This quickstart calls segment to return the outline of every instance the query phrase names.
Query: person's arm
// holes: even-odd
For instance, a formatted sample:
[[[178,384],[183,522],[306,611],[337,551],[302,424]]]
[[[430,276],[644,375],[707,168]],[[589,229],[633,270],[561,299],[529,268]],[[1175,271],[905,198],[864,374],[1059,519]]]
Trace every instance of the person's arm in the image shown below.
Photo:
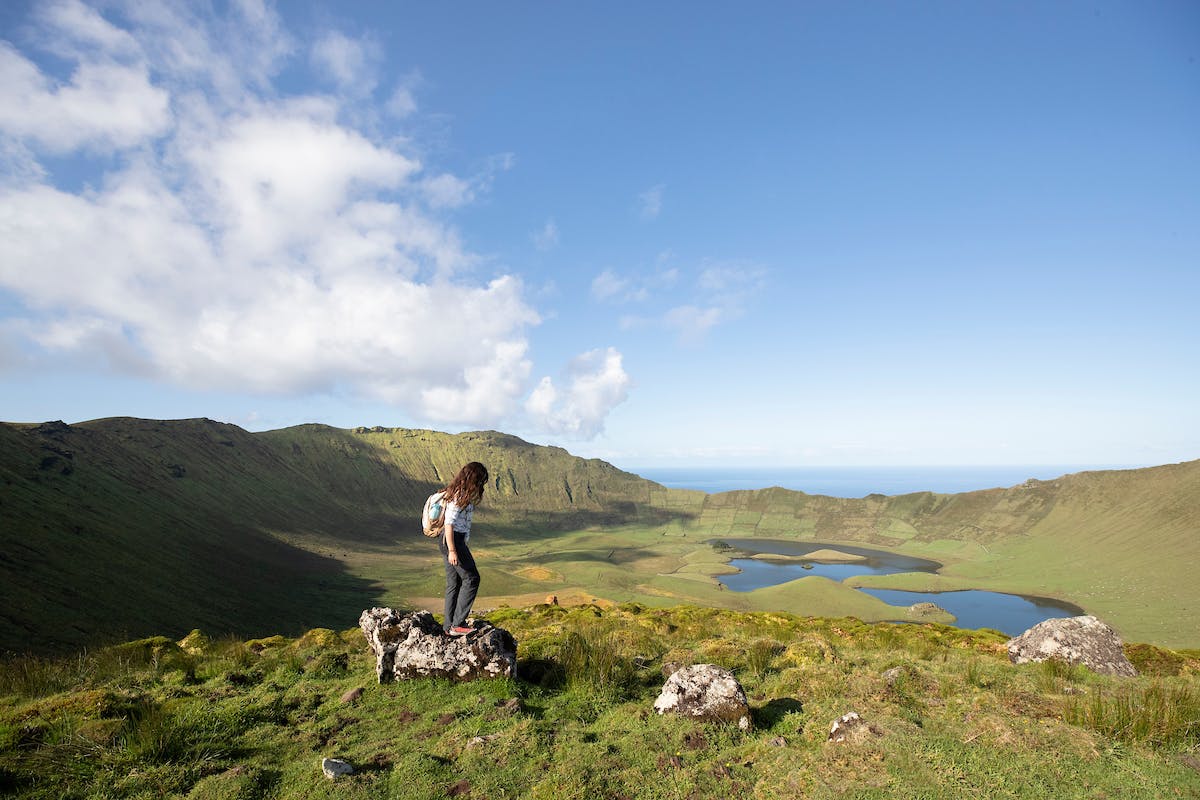
[[[453,527],[453,523],[458,515],[458,510],[457,506],[451,503],[447,503],[443,511],[444,517],[443,532],[446,542],[448,552],[447,559],[451,565],[457,566],[459,562],[455,542]]]

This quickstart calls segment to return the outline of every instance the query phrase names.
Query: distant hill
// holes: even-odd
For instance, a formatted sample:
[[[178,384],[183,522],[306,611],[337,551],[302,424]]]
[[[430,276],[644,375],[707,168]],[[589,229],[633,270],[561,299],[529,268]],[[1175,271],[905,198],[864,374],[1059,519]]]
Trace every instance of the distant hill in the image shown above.
[[[116,418],[76,424],[0,424],[0,650],[56,650],[110,638],[203,629],[249,636],[342,625],[384,594],[376,579],[348,571],[342,550],[370,553],[414,545],[420,503],[468,460],[484,461],[493,477],[478,519],[538,547],[556,531],[657,526],[701,543],[709,537],[763,537],[855,542],[930,557],[946,563],[940,576],[882,576],[870,585],[917,589],[991,588],[1067,598],[1118,622],[1144,640],[1196,646],[1188,620],[1200,614],[1195,574],[1200,564],[1200,461],[1140,470],[1088,472],[1007,488],[951,495],[924,493],[843,500],[776,488],[715,494],[669,489],[606,464],[490,431],[452,435],[426,430],[373,428],[339,429],[313,424],[257,434],[210,420],[162,421]]]
[[[373,428],[350,431],[312,424],[259,434],[209,420],[157,421],[115,417],[86,423],[0,424],[0,650],[45,650],[85,644],[100,634],[118,637],[201,628],[247,634],[285,632],[354,619],[377,588],[346,573],[340,561],[287,543],[288,539],[384,543],[416,533],[421,502],[468,460],[484,461],[493,477],[482,512],[489,519],[547,530],[665,517],[648,506],[652,483],[600,461],[575,458],[562,449],[536,446],[502,433],[482,432],[451,435],[431,431]]]
[[[885,576],[851,581],[860,585],[930,591],[978,588],[1066,598],[1113,621],[1142,640],[1190,647],[1200,646],[1200,629],[1193,621],[1200,613],[1200,460],[1141,469],[1080,472],[1048,481],[1031,480],[1014,487],[947,495],[928,492],[849,499],[810,495],[778,488],[710,494],[653,489],[650,502],[690,515],[698,532],[717,537],[750,536],[856,542],[943,560],[946,565],[937,576]]]

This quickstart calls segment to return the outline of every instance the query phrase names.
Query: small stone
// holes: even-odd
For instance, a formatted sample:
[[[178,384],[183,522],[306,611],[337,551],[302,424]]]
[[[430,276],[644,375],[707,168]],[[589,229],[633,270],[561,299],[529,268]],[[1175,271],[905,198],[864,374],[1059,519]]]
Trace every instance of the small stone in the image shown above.
[[[768,745],[775,747],[782,747],[786,746],[786,740],[782,737],[774,737],[768,741]]]
[[[508,715],[514,715],[524,711],[524,707],[520,698],[515,697],[504,701],[498,701],[497,706],[502,712]]]
[[[893,688],[904,673],[903,667],[893,667],[883,672],[882,676],[885,680],[889,688]]]
[[[849,741],[854,742],[860,742],[869,736],[878,736],[882,733],[871,725],[856,712],[850,712],[835,720],[831,727],[827,741],[838,743]]]
[[[350,763],[340,759],[324,758],[321,762],[321,768],[325,776],[331,780],[335,780],[341,776],[355,774],[355,769]]]
[[[492,741],[500,738],[501,734],[488,734],[490,735],[474,736],[468,743],[468,748],[476,748],[484,746]]]
[[[361,698],[364,692],[363,688],[359,687],[350,690],[346,692],[341,696],[340,701],[342,704],[346,704],[355,702]]]

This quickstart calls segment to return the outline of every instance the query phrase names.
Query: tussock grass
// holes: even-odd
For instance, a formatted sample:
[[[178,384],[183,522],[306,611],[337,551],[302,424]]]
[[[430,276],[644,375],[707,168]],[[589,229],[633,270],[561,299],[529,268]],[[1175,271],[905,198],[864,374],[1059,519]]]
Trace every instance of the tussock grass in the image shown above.
[[[934,626],[865,624],[851,618],[817,619],[696,607],[652,608],[630,603],[617,608],[502,607],[487,616],[518,638],[521,678],[464,684],[432,679],[376,685],[372,661],[358,632],[315,631],[296,639],[217,640],[187,653],[151,639],[73,658],[0,661],[0,795],[18,800],[158,797],[238,800],[484,798],[935,798],[1158,798],[1200,796],[1200,772],[1186,765],[1195,748],[1200,677],[1193,673],[1118,680],[1061,664],[1012,666],[1001,650],[1002,635]],[[717,658],[734,671],[751,701],[752,731],[658,715],[650,708],[670,668]],[[836,745],[825,741],[831,720],[856,710],[878,731],[859,742]],[[346,758],[358,773],[331,784],[318,771],[323,756]],[[366,690],[352,703],[340,698],[355,686]],[[1154,656],[1161,664],[1176,664],[1169,652]]]
[[[1087,696],[1075,698],[1066,705],[1063,717],[1073,724],[1085,726],[1109,738],[1128,743],[1147,743],[1158,747],[1200,745],[1200,691],[1192,685],[1156,681],[1149,683],[1111,688],[1097,687]]]

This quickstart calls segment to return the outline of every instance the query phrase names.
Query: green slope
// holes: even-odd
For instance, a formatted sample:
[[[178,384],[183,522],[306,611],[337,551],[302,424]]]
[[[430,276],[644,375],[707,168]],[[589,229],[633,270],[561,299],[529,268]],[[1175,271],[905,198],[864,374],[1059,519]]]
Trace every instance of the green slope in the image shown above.
[[[853,542],[936,559],[946,564],[941,576],[887,576],[858,579],[861,585],[941,589],[973,587],[1060,597],[1101,615],[1128,639],[1195,647],[1200,585],[1192,579],[1200,561],[1200,462],[1139,470],[1083,473],[981,492],[839,499],[777,489],[717,494],[668,489],[609,465],[491,431],[450,435],[433,431],[381,428],[342,430],[314,424],[256,434],[208,420],[157,421],[117,418],[84,423],[0,426],[0,650],[56,650],[121,635],[180,634],[196,626],[250,636],[344,623],[373,602],[437,604],[441,581],[435,549],[415,532],[422,499],[469,459],[487,463],[493,478],[478,515],[486,602],[531,602],[553,593],[659,605],[682,601],[739,608],[897,619],[903,612],[841,586],[808,579],[743,595],[723,591],[711,578],[722,570],[724,556],[703,545],[706,538],[740,536]]]
[[[640,519],[652,525],[672,515],[648,507],[648,482],[601,462],[574,458],[561,449],[536,447],[510,436],[489,432],[449,435],[430,431],[342,430],[313,425],[259,434],[207,420],[159,421],[117,418],[77,424],[0,425],[0,650],[50,650],[87,643],[99,635],[134,635],[152,632],[181,633],[195,626],[250,635],[345,622],[382,593],[372,578],[350,575],[339,558],[347,547],[384,546],[412,536],[422,500],[466,460],[485,460],[495,477],[481,518],[535,532]]]
[[[940,576],[923,575],[877,576],[852,580],[853,585],[922,590],[977,588],[1055,597],[1073,602],[1113,623],[1127,638],[1179,646],[1200,645],[1200,631],[1193,621],[1200,613],[1200,582],[1193,578],[1200,569],[1200,461],[1142,469],[1084,472],[1048,481],[1032,480],[1015,487],[948,495],[929,493],[848,499],[813,496],[776,488],[676,499],[674,505],[695,514],[695,528],[707,535],[853,542],[936,559],[946,564]]]

